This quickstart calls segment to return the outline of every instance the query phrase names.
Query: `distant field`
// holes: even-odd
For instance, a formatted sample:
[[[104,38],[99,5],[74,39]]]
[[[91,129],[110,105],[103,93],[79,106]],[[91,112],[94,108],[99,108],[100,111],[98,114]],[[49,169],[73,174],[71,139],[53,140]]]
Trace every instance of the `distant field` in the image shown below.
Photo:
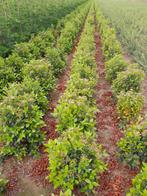
[[[52,24],[55,24],[57,21],[59,19],[67,14],[77,7],[80,4],[86,0],[73,0],[75,1],[69,0],[30,0],[32,1],[26,0],[1,0],[0,3],[0,56],[3,55],[3,56],[7,54],[16,42],[18,42],[25,41],[29,39],[32,33],[37,33],[35,32],[41,31],[47,28]]]
[[[129,0],[131,1],[125,0],[98,0],[101,7],[104,13],[110,20],[112,24],[116,29],[119,37],[122,43],[127,49],[129,53],[133,56],[135,60],[147,69],[147,4],[147,0]]]

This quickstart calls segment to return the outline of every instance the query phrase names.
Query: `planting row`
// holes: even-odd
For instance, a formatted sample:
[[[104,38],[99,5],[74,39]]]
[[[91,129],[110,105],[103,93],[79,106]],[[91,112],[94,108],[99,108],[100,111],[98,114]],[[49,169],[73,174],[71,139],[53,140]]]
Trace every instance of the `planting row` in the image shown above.
[[[22,43],[16,44],[14,49],[7,59],[0,58],[0,98],[4,93],[4,87],[8,86],[11,82],[21,82],[24,78],[26,76],[23,72],[23,68],[32,60],[36,60],[44,58],[51,64],[50,70],[54,73],[55,76],[62,71],[66,64],[65,59],[66,55],[71,49],[74,40],[82,25],[88,10],[88,2],[79,7],[74,11],[63,19],[57,24],[56,28],[51,28],[44,32],[39,33],[38,35],[33,38],[28,42],[24,42]],[[32,62],[29,64],[33,64]]]
[[[147,123],[143,116],[141,118],[141,112],[143,108],[144,104],[144,98],[140,93],[141,83],[144,78],[144,72],[140,69],[139,65],[135,63],[130,65],[126,63],[123,57],[121,50],[120,43],[117,41],[115,31],[113,28],[110,28],[108,22],[104,17],[100,10],[99,11],[97,7],[96,15],[98,22],[98,29],[100,32],[102,40],[104,57],[105,57],[106,73],[106,77],[108,81],[112,84],[112,89],[114,93],[114,97],[116,101],[117,106],[117,110],[121,120],[120,125],[124,130],[124,137],[118,142],[118,146],[119,156],[122,161],[126,163],[131,167],[141,167],[142,163],[147,161],[147,147],[146,143],[147,139],[146,125]],[[145,190],[145,186],[140,184],[145,184],[145,173],[142,172],[134,181],[136,188],[138,182],[141,190],[137,190],[137,188],[131,189],[131,195],[133,190],[137,194],[142,192]],[[145,169],[147,164],[144,164]]]
[[[28,154],[36,155],[39,147],[43,142],[45,138],[43,133],[39,130],[44,124],[42,119],[43,113],[47,107],[47,98],[48,92],[54,88],[56,79],[59,73],[63,70],[66,65],[66,58],[72,47],[75,38],[82,27],[89,9],[89,4],[84,4],[59,23],[56,29],[52,29],[42,33],[37,36],[29,42],[16,45],[12,55],[5,59],[5,63],[2,59],[1,72],[4,68],[5,72],[0,74],[5,74],[1,81],[1,82],[8,83],[11,75],[15,78],[11,81],[18,81],[8,85],[10,86],[4,89],[5,96],[3,96],[0,104],[0,141],[3,145],[0,152],[1,158],[7,155],[13,155],[19,158],[21,158]],[[62,49],[62,53],[58,52]]]
[[[53,114],[53,115],[57,120],[57,126],[56,128],[60,136],[54,140],[49,140],[48,144],[46,145],[49,158],[49,172],[50,170],[49,179],[53,183],[55,188],[60,187],[63,192],[63,195],[72,195],[73,190],[77,188],[82,192],[85,192],[88,196],[94,189],[94,187],[98,185],[98,177],[100,173],[106,169],[106,165],[103,163],[102,159],[105,154],[100,145],[97,144],[96,140],[96,136],[95,127],[96,123],[95,114],[97,110],[95,101],[93,97],[94,92],[94,88],[96,84],[97,80],[96,73],[96,63],[94,57],[95,48],[94,41],[94,10],[92,5],[86,22],[85,27],[83,32],[74,58],[72,64],[71,75],[67,85],[67,89],[60,99],[58,104]]]

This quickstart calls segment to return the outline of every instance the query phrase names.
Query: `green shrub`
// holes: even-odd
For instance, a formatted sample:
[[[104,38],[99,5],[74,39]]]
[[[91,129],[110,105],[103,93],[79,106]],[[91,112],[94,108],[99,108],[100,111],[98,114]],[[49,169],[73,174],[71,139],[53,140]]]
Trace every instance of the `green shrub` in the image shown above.
[[[94,141],[82,134],[78,128],[72,128],[62,134],[60,138],[53,140],[49,140],[48,144],[46,145],[49,158],[49,169],[50,173],[49,178],[51,182],[53,182],[55,188],[60,187],[65,191],[69,190],[73,191],[74,187],[78,187],[82,192],[87,192],[87,194],[94,190],[94,189],[98,184],[98,175],[106,169],[106,167],[101,159],[103,156],[103,152],[100,146],[97,145],[95,141]]]
[[[136,92],[139,92],[140,90],[142,80],[143,82],[144,76],[144,72],[142,70],[138,69],[131,69],[131,68],[127,70],[122,72],[118,73],[117,78],[113,81],[113,85],[112,87],[115,94],[119,94],[122,91],[126,92],[130,90],[132,90]]]
[[[133,186],[130,190],[128,194],[127,192],[127,196],[146,196],[147,194],[147,163],[144,163],[141,171],[133,180]]]
[[[68,54],[70,52],[73,45],[73,43],[78,33],[79,32],[84,21],[85,16],[87,11],[88,11],[87,8],[81,9],[81,10],[79,9],[75,14],[74,16],[73,14],[72,20],[66,20],[64,26],[64,27],[61,32],[59,39],[57,41],[57,46],[63,55],[64,54]]]
[[[3,194],[6,189],[6,187],[8,182],[9,181],[3,178],[0,178],[0,194]]]
[[[95,65],[95,60],[93,55],[93,51],[89,52],[88,51],[84,51],[85,56],[84,54],[83,56],[83,50],[80,49],[78,52],[75,60],[73,60],[73,64],[78,64],[85,65],[90,67],[94,67]]]
[[[40,85],[45,92],[46,94],[54,88],[55,84],[55,78],[54,78],[51,66],[47,61],[43,60],[32,60],[31,62],[24,67],[23,71],[23,75],[29,77],[34,80],[38,80],[40,84]]]
[[[29,62],[30,60],[38,58],[40,56],[39,53],[39,48],[36,46],[35,45],[33,42],[21,42],[23,43],[16,44],[15,47],[14,51],[12,51],[22,58],[24,62]]]
[[[124,133],[124,137],[118,142],[119,154],[120,159],[124,162],[128,164],[132,167],[139,167],[143,161],[147,161],[147,148],[146,144],[147,140],[147,136],[146,127],[142,124],[139,122],[136,123],[131,125],[130,125]]]
[[[42,110],[44,113],[47,109],[48,101],[47,97],[44,92],[38,80],[35,81],[30,78],[26,78],[28,77],[24,78],[24,80],[20,85],[18,84],[20,87],[20,91],[23,95],[23,93],[28,93],[28,94],[32,92],[34,93],[34,97],[36,105],[38,105],[40,110]]]
[[[20,158],[26,155],[26,154],[30,154],[35,155],[37,152],[40,144],[42,144],[44,138],[43,134],[40,130],[40,129],[43,125],[44,124],[42,120],[42,113],[36,105],[35,100],[35,95],[32,93],[23,93],[23,95],[20,95],[16,84],[16,88],[10,88],[7,92],[7,96],[5,96],[3,100],[0,104],[0,140],[3,144],[1,155],[2,157],[8,155],[13,155],[17,157],[18,158]]]
[[[115,56],[111,59],[109,60],[105,63],[106,67],[106,79],[111,82],[115,79],[117,78],[117,74],[122,71],[124,71],[127,66],[127,64],[124,60],[122,56],[123,55],[117,55]]]
[[[8,83],[14,82],[15,80],[15,76],[13,72],[13,68],[12,67],[8,67],[5,63],[4,59],[1,57],[0,58],[0,101],[5,93],[4,87],[8,86]]]
[[[66,23],[66,27],[62,30],[60,38],[58,39],[57,46],[62,53],[65,54],[67,53],[67,55],[70,51],[72,47],[73,43],[74,40],[77,34],[77,29],[75,25],[74,26],[72,22],[71,24],[71,20],[67,25]]]
[[[75,93],[74,99],[73,98],[70,92],[68,97],[68,93],[67,91],[67,95],[63,96],[59,103],[54,112],[54,117],[56,117],[57,121],[57,131],[62,132],[66,131],[68,128],[73,127],[78,127],[82,130],[80,131],[87,131],[93,133],[94,133],[95,127],[94,115],[97,107],[91,106],[90,107],[87,101],[87,98],[83,96],[82,98],[81,96],[77,97]]]
[[[36,36],[31,39],[31,43],[33,43],[39,50],[39,55],[40,57],[44,57],[45,55],[45,51],[47,47],[53,46],[54,41],[55,43],[55,38],[53,33],[53,29],[49,28],[51,29],[46,30],[48,31],[42,32],[41,32]]]
[[[110,30],[109,25],[103,32],[102,36],[103,46],[103,50],[105,58],[106,61],[110,60],[112,58],[116,55],[117,55],[121,54],[121,47],[119,42],[117,41],[115,33],[115,30],[111,28]]]
[[[25,93],[29,94],[33,93],[34,95],[35,104],[39,107],[39,109],[45,112],[47,108],[48,101],[47,97],[46,97],[44,92],[38,80],[35,81],[30,78],[26,77],[22,83],[14,83],[10,84],[8,89],[5,88],[5,94],[8,95],[6,94],[10,91],[8,90],[15,91],[15,87],[17,90],[17,95],[24,95]]]
[[[96,78],[92,77],[91,73],[89,76],[88,75],[88,73],[86,77],[89,77],[88,79],[86,78],[80,78],[81,74],[78,71],[76,74],[76,72],[72,74],[71,75],[71,76],[67,86],[67,91],[71,94],[70,99],[71,97],[75,98],[73,97],[84,96],[88,98],[86,99],[90,102],[93,101],[94,88],[96,84]]]
[[[47,48],[46,51],[46,56],[49,61],[53,67],[52,69],[54,73],[54,75],[57,75],[62,72],[62,71],[65,67],[66,65],[65,61],[59,52],[60,51],[56,48]]]
[[[144,100],[142,95],[138,93],[136,93],[132,91],[128,91],[127,93],[123,93],[123,91],[118,97],[117,106],[117,110],[120,117],[123,122],[124,120],[124,123],[128,123],[128,122],[136,120],[140,113],[143,108],[144,104]]]
[[[81,64],[77,64],[71,71],[71,73],[78,73],[80,78],[83,79],[87,79],[91,80],[89,79],[94,78],[96,80],[97,79],[96,70],[96,66],[90,67],[84,64],[85,65]]]
[[[6,60],[6,64],[8,67],[12,67],[13,71],[15,75],[16,81],[20,82],[22,79],[22,72],[21,74],[22,70],[22,69],[24,65],[23,59],[19,56],[17,55],[19,54],[14,53],[13,54],[9,56]]]

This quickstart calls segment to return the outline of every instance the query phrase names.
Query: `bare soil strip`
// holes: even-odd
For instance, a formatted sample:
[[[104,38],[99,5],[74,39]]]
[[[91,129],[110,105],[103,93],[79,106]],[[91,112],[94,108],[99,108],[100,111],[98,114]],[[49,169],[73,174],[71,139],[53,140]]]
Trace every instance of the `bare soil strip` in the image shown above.
[[[40,156],[38,159],[31,157],[27,157],[22,161],[18,161],[12,157],[4,161],[2,169],[2,173],[9,179],[9,183],[7,189],[6,196],[40,196],[41,194],[45,196],[49,196],[53,192],[55,192],[55,195],[58,195],[58,190],[54,191],[53,187],[46,178],[47,177],[49,173],[47,168],[48,166],[48,157],[46,153],[45,154],[44,149],[43,145],[40,149]],[[57,104],[59,99],[64,92],[65,91],[67,82],[70,76],[70,73],[72,60],[76,51],[76,48],[79,42],[82,33],[84,28],[84,24],[82,28],[82,29],[77,36],[76,40],[75,40],[73,48],[70,54],[68,55],[67,60],[67,65],[68,65],[64,71],[60,76],[57,82],[56,88],[55,89],[50,95],[50,99],[48,107],[48,111],[44,117],[44,119],[46,126],[42,128],[42,131],[45,131],[47,136],[47,140],[50,139],[54,139],[58,137],[58,133],[55,131],[56,127],[56,121],[51,115],[55,108]]]
[[[96,192],[97,191],[96,195],[103,196],[124,196],[126,192],[129,188],[131,185],[132,178],[137,174],[137,170],[132,170],[130,169],[125,165],[120,162],[117,156],[117,148],[116,144],[120,139],[123,135],[123,134],[119,128],[118,123],[119,125],[119,118],[116,111],[116,107],[113,98],[113,96],[110,84],[106,81],[105,74],[105,69],[104,60],[102,52],[102,48],[100,36],[97,30],[96,19],[95,21],[95,25],[96,25],[94,37],[95,37],[95,41],[96,49],[95,57],[97,65],[97,72],[99,76],[98,83],[96,87],[96,95],[95,93],[97,106],[100,111],[98,112],[96,117],[97,121],[97,125],[98,143],[100,143],[106,150],[108,154],[108,159],[107,157],[106,161],[108,165],[108,170],[101,175],[99,180],[101,185],[97,188]]]

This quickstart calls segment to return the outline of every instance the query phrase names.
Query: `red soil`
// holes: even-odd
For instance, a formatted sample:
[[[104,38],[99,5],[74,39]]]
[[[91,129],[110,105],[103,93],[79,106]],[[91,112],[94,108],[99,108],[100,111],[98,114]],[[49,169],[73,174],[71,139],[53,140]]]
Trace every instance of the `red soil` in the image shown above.
[[[94,35],[95,39],[96,50],[95,57],[97,65],[97,72],[99,76],[98,83],[96,87],[96,95],[95,93],[97,106],[98,107],[100,111],[98,112],[96,117],[97,123],[97,132],[98,136],[97,140],[106,150],[108,154],[106,161],[108,165],[108,170],[101,175],[99,181],[100,185],[97,189],[96,191],[96,195],[103,196],[124,196],[127,191],[131,185],[132,178],[137,174],[137,170],[132,170],[127,167],[127,166],[120,162],[117,156],[117,148],[116,144],[120,139],[123,135],[118,125],[119,123],[119,118],[116,111],[116,107],[114,102],[110,84],[106,81],[105,76],[105,69],[103,56],[102,51],[101,40],[97,30],[96,30]]]

